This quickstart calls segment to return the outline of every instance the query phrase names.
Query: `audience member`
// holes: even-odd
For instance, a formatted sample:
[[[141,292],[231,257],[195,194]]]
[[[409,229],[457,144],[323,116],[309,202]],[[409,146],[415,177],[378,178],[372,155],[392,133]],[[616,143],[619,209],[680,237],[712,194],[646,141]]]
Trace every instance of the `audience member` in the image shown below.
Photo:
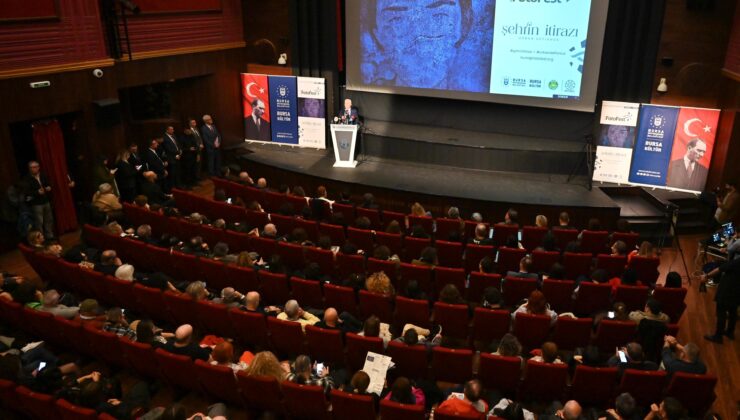
[[[476,226],[474,233],[474,236],[468,239],[468,243],[471,243],[477,245],[492,245],[492,240],[489,236],[488,231],[489,233],[489,227],[485,224],[479,222]]]
[[[544,228],[548,228],[548,220],[546,216],[539,214],[541,215],[537,215],[535,219],[535,223],[536,227]]]
[[[465,382],[462,398],[454,393],[436,409],[438,412],[456,415],[478,415],[488,412],[488,404],[481,398],[482,388],[481,382],[476,379]]]
[[[570,224],[570,218],[568,213],[566,212],[561,212],[559,216],[558,224],[559,225],[554,227],[554,229],[558,229],[573,230],[576,228],[572,226]]]
[[[193,341],[193,327],[187,323],[178,327],[175,332],[174,340],[168,341],[164,348],[167,351],[171,353],[187,356],[195,360],[201,360],[206,361],[210,358],[211,350],[209,347],[201,347],[198,343]]]
[[[372,275],[368,276],[365,283],[365,287],[369,292],[374,293],[380,294],[386,296],[392,296],[395,294],[395,290],[391,282],[390,278],[382,271],[371,274]]]
[[[665,370],[670,374],[677,372],[683,372],[695,374],[705,374],[707,369],[705,365],[700,359],[700,349],[695,343],[689,343],[682,345],[672,336],[666,335],[664,339],[664,343],[662,355],[662,363]]]
[[[70,307],[60,304],[60,294],[54,289],[49,289],[44,293],[43,300],[43,305],[38,308],[40,310],[44,312],[48,312],[60,317],[67,319],[72,319],[79,313],[79,307]]]
[[[405,377],[398,377],[393,383],[389,392],[383,399],[403,404],[409,404],[424,407],[426,400],[423,391],[419,388],[412,386],[411,381]]]
[[[534,265],[533,259],[529,256],[524,256],[520,261],[519,267],[519,271],[509,271],[506,273],[506,277],[528,278],[539,279],[538,273],[532,272]]]
[[[215,303],[224,305],[228,308],[234,308],[242,306],[246,301],[246,297],[232,287],[227,287],[222,289],[220,296],[212,300]]]
[[[334,382],[329,373],[329,367],[325,364],[320,372],[316,372],[316,364],[311,362],[311,359],[306,355],[301,355],[296,358],[294,363],[292,372],[288,374],[286,379],[291,382],[294,382],[299,384],[319,386],[323,387],[326,393],[330,392],[335,387]]]
[[[536,362],[555,364],[561,364],[563,363],[559,356],[557,344],[551,341],[543,342],[538,354],[530,359]]]
[[[531,292],[529,297],[526,302],[517,308],[512,314],[512,319],[516,320],[516,315],[519,313],[538,315],[548,315],[551,319],[551,324],[555,323],[557,319],[557,313],[549,308],[549,306],[543,293],[537,289]]]
[[[271,377],[281,383],[286,377],[288,373],[281,365],[276,356],[271,352],[267,351],[263,351],[257,353],[249,365],[245,370],[245,373],[249,376],[264,376]]]
[[[613,356],[607,361],[607,365],[611,367],[618,367],[620,375],[626,369],[634,369],[646,371],[653,371],[658,369],[658,365],[652,361],[646,360],[644,354],[642,346],[638,343],[632,342],[625,347],[619,348],[614,356]]]
[[[668,323],[670,320],[667,314],[661,312],[661,303],[657,300],[653,298],[649,298],[645,306],[643,311],[634,311],[630,312],[629,316],[630,320],[638,323],[644,319],[652,320],[661,322]]]
[[[312,314],[302,309],[296,300],[290,300],[286,302],[283,312],[277,315],[277,319],[300,323],[304,330],[306,325],[313,325],[319,322],[319,318]]]
[[[120,211],[122,207],[118,197],[114,194],[114,190],[112,185],[108,183],[104,183],[99,186],[92,199],[92,205],[99,211],[107,215],[111,215],[112,213]]]

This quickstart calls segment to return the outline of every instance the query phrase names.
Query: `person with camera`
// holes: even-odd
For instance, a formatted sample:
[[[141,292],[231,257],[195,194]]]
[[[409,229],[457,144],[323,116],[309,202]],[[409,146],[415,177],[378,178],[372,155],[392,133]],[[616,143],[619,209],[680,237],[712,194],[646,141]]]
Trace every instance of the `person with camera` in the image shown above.
[[[723,335],[734,341],[734,334],[737,318],[737,310],[740,303],[740,258],[735,258],[714,269],[708,273],[704,274],[700,277],[701,287],[706,287],[706,283],[711,279],[719,278],[718,285],[715,297],[717,319],[715,333],[712,335],[705,335],[704,339],[720,344],[723,342]]]

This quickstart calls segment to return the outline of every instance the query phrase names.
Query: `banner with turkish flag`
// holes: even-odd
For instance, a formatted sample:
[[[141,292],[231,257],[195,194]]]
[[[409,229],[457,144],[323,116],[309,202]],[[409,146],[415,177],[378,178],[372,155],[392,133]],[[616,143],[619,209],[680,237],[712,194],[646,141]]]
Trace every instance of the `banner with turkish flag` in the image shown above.
[[[696,192],[700,192],[704,189],[711,160],[718,122],[720,115],[720,110],[699,108],[681,107],[676,124],[674,140],[666,182],[666,187]]]
[[[251,117],[253,109],[252,105],[257,98],[264,104],[265,110],[264,114],[262,118],[269,122],[270,121],[269,102],[269,93],[268,76],[261,74],[241,73],[241,86],[244,114],[244,119]]]

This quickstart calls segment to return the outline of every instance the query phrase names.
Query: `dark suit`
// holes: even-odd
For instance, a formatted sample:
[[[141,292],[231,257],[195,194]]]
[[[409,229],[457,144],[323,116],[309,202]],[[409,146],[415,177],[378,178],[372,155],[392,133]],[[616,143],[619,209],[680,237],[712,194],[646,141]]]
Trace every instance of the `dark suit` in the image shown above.
[[[221,148],[223,140],[216,126],[212,124],[211,126],[203,125],[201,128],[201,137],[205,146],[207,169],[210,176],[219,176],[221,169]]]
[[[694,165],[694,170],[690,177],[689,177],[683,157],[670,162],[667,175],[667,186],[677,188],[700,191],[703,190],[708,173],[708,169],[697,162]]]
[[[164,150],[168,163],[169,174],[168,178],[167,187],[168,191],[172,187],[179,187],[181,184],[181,163],[180,161],[182,153],[181,147],[177,144],[177,140],[174,134],[170,137],[166,132],[163,136],[163,142],[161,146]]]
[[[359,116],[358,111],[356,107],[352,107],[349,111],[344,108],[340,109],[338,116],[341,121],[348,124],[359,124]]]
[[[253,115],[245,119],[245,130],[247,139],[252,140],[271,141],[271,133],[270,122],[269,122],[262,118],[259,119],[260,123],[259,128],[254,120]]]
[[[39,176],[40,181],[28,173],[23,179],[22,183],[25,200],[25,204],[29,206],[34,216],[34,228],[42,231],[46,239],[54,238],[54,222],[49,195],[51,192],[46,191],[42,194],[38,192],[42,188],[51,187],[48,180],[42,173]]]
[[[198,172],[197,157],[199,153],[199,146],[198,142],[199,137],[194,134],[197,130],[189,135],[183,134],[180,138],[180,144],[182,152],[181,163],[182,184],[189,187],[196,184]]]
[[[717,323],[715,335],[720,337],[722,333],[734,334],[737,317],[737,309],[740,302],[740,258],[736,258],[719,267],[721,275],[715,296],[717,316]]]
[[[170,198],[166,195],[164,193],[161,187],[156,183],[145,181],[141,187],[141,194],[146,196],[148,200],[149,204],[155,204],[159,205],[164,206],[171,204]]]
[[[117,163],[116,168],[118,169],[115,175],[116,182],[119,190],[121,200],[125,202],[131,202],[135,198],[136,192],[138,172],[135,167],[131,162],[131,157],[129,161],[121,160]]]
[[[151,149],[147,149],[144,153],[144,159],[147,169],[157,174],[157,182],[163,189],[165,185],[165,179],[166,167],[164,158],[160,154],[155,151]]]

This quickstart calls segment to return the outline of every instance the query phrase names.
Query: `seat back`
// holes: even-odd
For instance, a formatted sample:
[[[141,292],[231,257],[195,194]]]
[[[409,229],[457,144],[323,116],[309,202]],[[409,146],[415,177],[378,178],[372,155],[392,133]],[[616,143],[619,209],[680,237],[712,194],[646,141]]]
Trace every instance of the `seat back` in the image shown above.
[[[339,253],[336,255],[337,269],[337,274],[342,281],[348,278],[353,274],[365,273],[364,258],[359,255],[350,255]]]
[[[263,301],[268,304],[273,305],[284,305],[286,301],[290,299],[290,290],[287,275],[282,273],[272,273],[266,270],[261,270],[257,272],[257,277],[260,283],[260,293]]]
[[[382,232],[375,232],[375,241],[376,245],[382,245],[386,246],[390,249],[391,253],[397,255],[400,257],[404,254],[403,253],[402,236],[399,234],[394,234]]]
[[[167,291],[161,294],[169,315],[173,322],[178,325],[187,324],[193,324],[194,328],[200,327],[200,323],[198,319],[194,318],[193,315],[195,312],[195,302],[192,297],[186,294],[182,294],[178,292]]]
[[[270,411],[279,415],[284,412],[284,407],[282,403],[283,396],[280,384],[274,377],[268,376],[252,376],[248,375],[243,371],[239,371],[236,375],[237,384],[242,398],[248,407],[255,410]]]
[[[346,240],[345,230],[343,226],[330,224],[320,223],[319,228],[320,235],[324,235],[330,237],[332,245],[341,246]]]
[[[414,226],[418,225],[422,227],[425,231],[430,236],[434,234],[434,219],[427,216],[423,216],[407,215],[409,230],[411,230]],[[446,232],[443,237],[447,236]]]
[[[450,409],[446,408],[440,409],[438,408],[434,413],[434,420],[462,420],[460,419],[468,420],[481,420],[487,417],[482,413],[477,414],[473,413],[464,413],[454,412]]]
[[[526,370],[520,391],[520,399],[525,400],[545,401],[562,400],[566,390],[568,375],[568,368],[566,364],[560,364],[542,363],[529,360],[526,366]]]
[[[593,318],[581,318],[559,317],[556,323],[555,330],[552,339],[558,346],[559,349],[568,350],[574,350],[579,347],[584,348],[590,343],[593,324]]]
[[[539,348],[546,340],[550,331],[551,320],[550,316],[544,315],[537,315],[522,313],[517,313],[514,320],[514,324],[513,333],[519,340],[524,347],[528,349]]]
[[[233,333],[236,339],[243,344],[249,345],[262,350],[268,346],[268,333],[265,315],[241,310],[242,309],[234,308],[228,312],[234,329]]]
[[[282,383],[282,389],[284,397],[283,402],[287,411],[291,418],[296,419],[316,420],[329,419],[328,404],[323,387],[319,386],[297,384],[292,382],[286,381]]]
[[[469,285],[467,291],[467,300],[470,302],[481,303],[483,298],[485,289],[491,287],[501,290],[502,280],[501,276],[498,274],[493,274],[483,273],[476,271],[471,271],[468,278]]]
[[[241,404],[241,400],[233,370],[228,366],[222,366],[212,365],[208,362],[200,360],[196,360],[194,364],[194,372],[200,385],[202,392],[222,400],[236,404]]]
[[[611,307],[611,286],[608,284],[599,284],[588,282],[581,282],[577,296],[574,302],[574,312],[579,316],[590,316]]]
[[[13,407],[17,402],[16,391],[15,393],[16,384],[9,380],[4,379],[0,379],[0,406],[7,407]]]
[[[617,368],[597,367],[591,367],[583,365],[577,365],[571,386],[571,397],[582,404],[599,406],[603,407],[608,404],[613,395],[617,380]]]
[[[139,284],[134,284],[133,289],[139,311],[148,315],[159,321],[170,321],[167,311],[163,310],[165,306],[161,290],[144,286]]]
[[[361,318],[366,319],[372,315],[376,315],[382,322],[389,323],[393,323],[393,316],[392,301],[390,297],[374,293],[369,292],[365,290],[360,290],[359,295],[359,301]]]
[[[279,241],[276,248],[276,252],[287,266],[295,270],[302,269],[305,264],[303,249],[301,245],[280,241]]]
[[[120,346],[127,364],[129,368],[146,377],[152,379],[158,379],[161,377],[158,365],[154,357],[154,350],[151,345],[143,343],[135,342],[128,340],[120,340]]]
[[[209,259],[207,258],[203,258],[198,261],[198,266],[200,270],[200,276],[203,281],[206,281],[210,288],[221,291],[220,290],[226,287],[234,287],[234,285],[230,278],[226,276],[226,266],[223,262]]]
[[[597,254],[597,263],[596,267],[599,269],[603,269],[608,272],[610,277],[617,277],[621,276],[625,269],[627,262],[627,258],[628,257],[624,256],[601,254]]]
[[[549,229],[545,227],[529,226],[524,226],[522,229],[522,244],[526,250],[531,251],[538,247],[542,244],[542,241]]]
[[[244,294],[248,293],[250,291],[255,291],[259,289],[259,282],[255,270],[249,267],[241,267],[234,264],[226,264],[226,275],[233,287],[237,290]]]
[[[355,212],[355,206],[351,204],[341,204],[336,202],[332,204],[333,213],[340,213],[344,216],[345,220],[355,220],[356,217]],[[379,216],[375,221],[379,222]],[[377,215],[377,210],[375,212]],[[371,223],[373,222],[371,218]],[[380,226],[378,222],[378,227]]]
[[[380,403],[380,415],[383,420],[425,420],[425,414],[424,407],[418,405],[408,404],[402,404],[388,400],[382,400]]]
[[[663,393],[667,378],[667,373],[664,371],[645,371],[630,369],[626,369],[623,374],[617,393],[629,392],[634,398],[639,406],[648,407],[652,404],[659,404],[662,399]]]
[[[162,349],[156,349],[154,353],[154,358],[159,366],[162,377],[168,384],[172,386],[191,390],[195,390],[199,389],[199,384],[195,375],[192,374],[194,368],[192,360],[188,356],[172,354]]]
[[[488,245],[479,245],[468,243],[465,248],[465,270],[470,273],[479,271],[479,264],[482,259],[487,256],[493,258],[495,257],[495,247]]]
[[[565,252],[563,255],[563,264],[565,267],[566,273],[566,277],[570,279],[577,279],[581,276],[588,276],[591,270],[592,258],[591,254],[587,253],[577,253]]]
[[[308,346],[308,353],[312,359],[323,363],[327,363],[332,365],[344,363],[344,346],[341,332],[337,330],[330,330],[308,325],[305,329],[305,333]]]
[[[177,279],[191,282],[199,279],[201,272],[198,260],[195,256],[176,251],[172,251],[169,260],[173,267]]]
[[[504,303],[508,306],[514,306],[530,296],[531,292],[537,289],[537,279],[531,278],[505,277],[502,286],[502,291]]]
[[[404,262],[410,262],[416,259],[420,258],[422,251],[427,247],[431,246],[431,239],[416,238],[408,236],[404,237]]]
[[[321,286],[321,282],[314,280],[307,280],[295,277],[291,277],[290,281],[290,285],[293,298],[295,299],[303,305],[307,307],[316,308],[324,308]]]
[[[118,338],[116,334],[99,329],[92,326],[87,325],[83,327],[83,335],[87,338],[86,342],[89,347],[88,353],[92,354],[110,364],[121,367],[126,365],[120,346]]]
[[[273,238],[259,237],[251,237],[249,242],[252,251],[256,252],[267,262],[274,253],[275,255],[277,243]]]
[[[377,209],[368,209],[360,207],[355,207],[356,217],[366,217],[371,221],[371,226],[375,229],[379,229],[384,225],[381,221],[380,214]],[[352,214],[344,214],[346,220],[354,220],[352,219],[348,219],[348,217],[352,217]],[[399,222],[403,223],[403,220],[399,220]]]
[[[43,420],[57,418],[58,416],[56,407],[54,403],[54,396],[36,392],[29,389],[24,386],[18,386],[15,391],[17,398],[16,404],[11,405],[17,407],[32,418],[39,420]]]
[[[687,288],[676,288],[656,287],[653,292],[653,297],[661,303],[663,312],[667,314],[673,323],[678,323],[686,307],[684,302],[687,292]]]
[[[542,285],[542,291],[546,298],[552,309],[559,313],[570,312],[573,306],[573,301],[572,297],[575,286],[575,282],[571,280],[554,280],[544,279]]]
[[[435,218],[436,230],[436,238],[444,240],[449,237],[451,233],[459,233],[461,238],[464,234],[464,223],[461,223],[461,219]]]
[[[606,251],[607,247],[607,240],[609,233],[606,231],[597,231],[583,230],[581,234],[581,248],[583,252],[587,252],[594,256]]]
[[[615,321],[604,319],[599,323],[594,341],[594,344],[599,347],[600,351],[605,353],[609,352],[613,352],[616,347],[620,347],[625,345],[629,342],[633,340],[636,332],[636,323],[629,321]]]
[[[642,310],[644,308],[648,298],[650,290],[647,286],[641,286],[620,285],[617,288],[614,298],[614,302],[622,302],[626,304],[628,311]]]
[[[519,271],[520,261],[526,255],[527,251],[523,249],[515,248],[510,248],[503,246],[498,249],[498,260],[497,265],[499,273],[504,274],[508,271]]]
[[[495,339],[499,339],[504,335],[509,332],[511,321],[510,313],[506,310],[495,310],[479,307],[474,309],[473,324],[473,340],[480,343],[483,348],[489,344]]]
[[[463,245],[459,242],[452,242],[441,240],[437,240],[435,243],[435,248],[437,249],[439,262],[441,266],[456,268],[463,268],[463,261],[462,257],[463,253]]]
[[[267,317],[267,324],[270,334],[270,339],[272,347],[280,356],[290,356],[294,357],[304,353],[304,333],[299,322],[285,321],[270,317]]]
[[[428,328],[430,324],[430,313],[428,300],[418,300],[397,296],[395,299],[395,313],[393,319],[396,326],[401,327],[408,323],[424,328]]]
[[[198,301],[195,305],[195,314],[203,327],[208,333],[217,335],[223,337],[234,337],[234,328],[229,317],[228,308],[226,305],[215,303],[208,301]]]
[[[511,398],[515,396],[520,382],[522,367],[522,359],[518,357],[511,357],[494,355],[486,352],[481,352],[480,357],[480,364],[478,372],[478,376],[486,389],[493,389],[497,390],[504,395]]]
[[[368,275],[379,272],[384,272],[390,279],[393,284],[396,284],[397,278],[397,266],[395,262],[391,261],[386,261],[380,260],[373,258],[368,258],[366,262],[366,270]]]
[[[452,349],[438,346],[433,348],[432,355],[432,371],[436,380],[453,383],[461,384],[468,380],[472,377],[472,373],[473,351],[466,349]]]
[[[448,304],[441,302],[434,302],[434,322],[442,326],[443,336],[464,339],[468,337],[470,320],[469,315],[469,309],[468,305],[460,304]]]
[[[660,257],[650,257],[634,256],[629,260],[628,266],[636,270],[638,280],[644,284],[656,284],[659,274],[658,268],[660,264]]]
[[[704,414],[712,405],[716,397],[714,390],[717,382],[717,377],[713,375],[703,375],[681,372],[677,372],[672,375],[666,391],[666,396],[671,396],[681,401],[685,408],[694,416],[698,417]]]
[[[340,313],[345,311],[353,314],[354,316],[359,314],[355,294],[353,289],[349,287],[338,286],[330,284],[325,284],[323,289],[324,293],[325,305],[327,307],[333,307]]]
[[[133,286],[134,286],[133,282],[111,277],[106,278],[106,287],[108,287],[115,304],[120,307],[135,309],[138,303],[134,291]]]
[[[533,252],[532,250],[533,268],[534,271],[540,273],[550,272],[552,266],[560,261],[561,256],[559,252],[555,251],[544,251],[534,250]]]
[[[367,254],[371,254],[374,247],[374,242],[373,235],[371,230],[360,229],[352,227],[347,227],[347,240],[356,245],[358,249],[364,250]]]
[[[435,299],[446,285],[451,284],[455,286],[461,294],[465,295],[466,281],[466,276],[464,270],[461,268],[448,268],[439,266],[434,268],[435,293],[433,297]]]
[[[617,241],[623,241],[626,245],[626,249],[631,250],[636,248],[638,244],[640,235],[639,233],[629,232],[614,232],[612,235],[612,241],[616,242]]]
[[[386,355],[390,356],[396,364],[396,368],[398,375],[407,377],[411,379],[425,378],[427,374],[428,364],[428,354],[425,346],[419,345],[409,346],[403,343],[390,341],[386,350]]]
[[[306,247],[304,250],[305,259],[307,263],[317,263],[321,269],[321,272],[326,275],[333,276],[335,271],[334,262],[334,255],[332,251],[313,247]]]
[[[333,418],[338,419],[369,420],[376,420],[377,416],[373,397],[368,395],[361,395],[344,392],[337,390],[332,390],[330,394],[332,408]]]
[[[412,280],[417,281],[420,290],[424,291],[428,297],[432,297],[434,293],[432,275],[433,277],[433,272],[432,267],[415,265],[406,263],[401,263],[400,268],[401,282],[400,280],[398,290],[405,290],[407,284]]]
[[[373,352],[379,354],[384,354],[384,349],[383,340],[378,337],[366,337],[351,333],[347,333],[345,338],[346,342],[347,360],[349,367],[354,371],[362,369],[368,352]]]

